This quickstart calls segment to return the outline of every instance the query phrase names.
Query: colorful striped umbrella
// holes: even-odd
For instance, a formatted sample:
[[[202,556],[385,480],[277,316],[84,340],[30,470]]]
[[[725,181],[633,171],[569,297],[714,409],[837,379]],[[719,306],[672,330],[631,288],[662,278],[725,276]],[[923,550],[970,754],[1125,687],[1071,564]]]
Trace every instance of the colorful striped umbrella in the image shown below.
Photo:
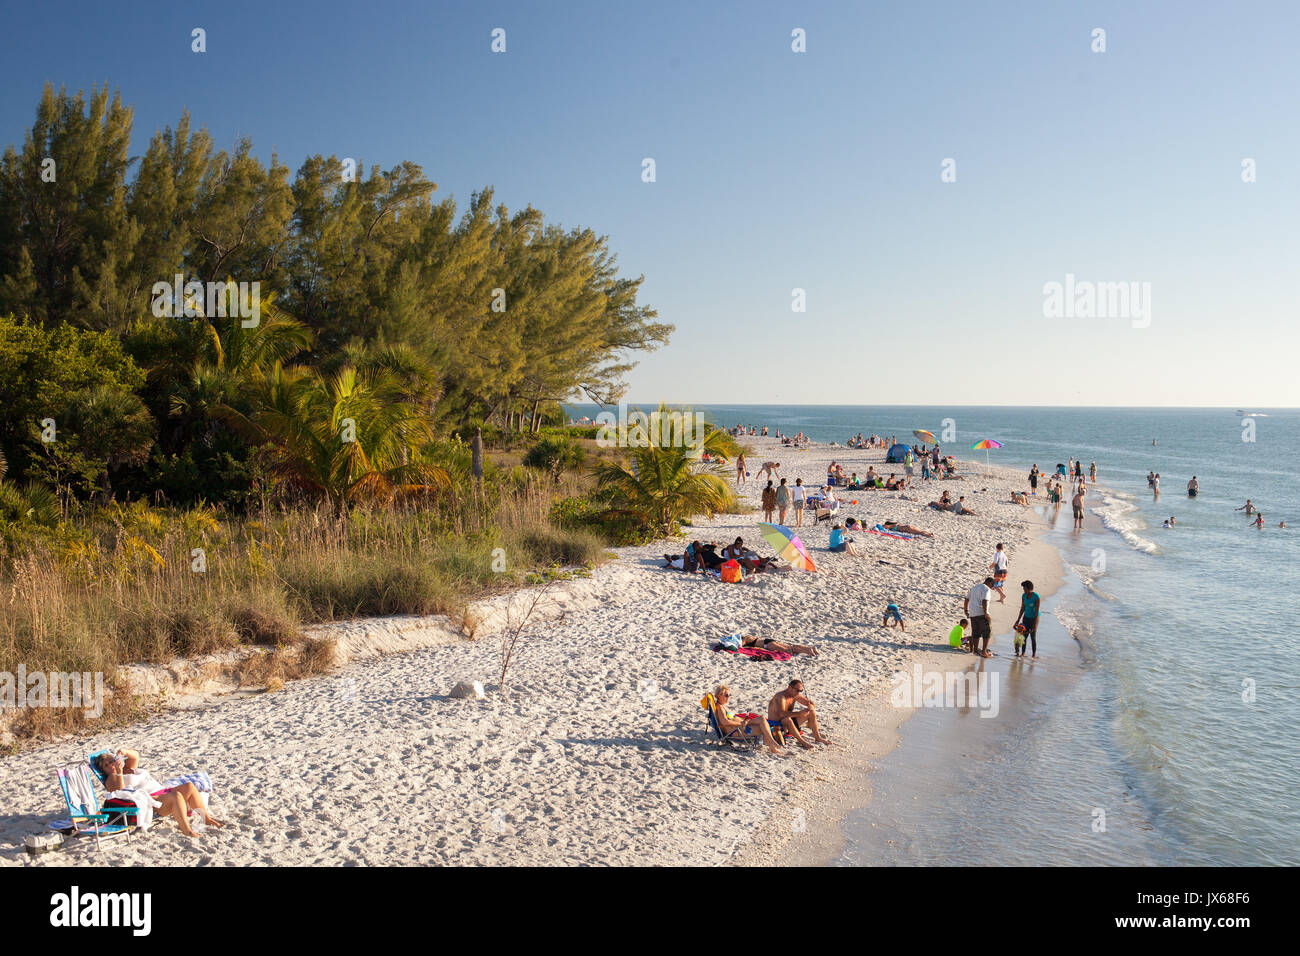
[[[933,445],[938,444],[937,440],[933,433],[927,430],[921,429],[915,429],[912,434],[920,441]]]
[[[1002,448],[1002,443],[992,439],[985,439],[976,443],[971,446],[972,450],[986,450],[986,468],[989,464],[988,449]]]
[[[816,571],[815,565],[808,554],[802,541],[794,532],[784,526],[763,522],[759,526],[764,539],[776,549],[777,556],[789,562],[794,567],[812,572]]]

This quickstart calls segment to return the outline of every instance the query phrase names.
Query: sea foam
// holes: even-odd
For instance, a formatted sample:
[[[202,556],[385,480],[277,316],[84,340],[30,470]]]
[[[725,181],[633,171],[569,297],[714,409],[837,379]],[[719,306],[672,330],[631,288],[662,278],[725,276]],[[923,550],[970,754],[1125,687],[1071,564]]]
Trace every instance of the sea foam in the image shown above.
[[[1159,553],[1158,545],[1137,533],[1147,528],[1132,495],[1109,492],[1103,495],[1101,506],[1095,509],[1104,526],[1120,535],[1128,544],[1136,550],[1152,554]]]

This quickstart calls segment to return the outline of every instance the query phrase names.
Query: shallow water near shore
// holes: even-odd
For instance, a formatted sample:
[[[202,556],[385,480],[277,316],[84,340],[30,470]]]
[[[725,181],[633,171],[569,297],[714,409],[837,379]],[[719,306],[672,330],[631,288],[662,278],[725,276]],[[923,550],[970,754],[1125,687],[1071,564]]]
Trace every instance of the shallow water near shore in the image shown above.
[[[1087,530],[1072,533],[1068,504],[1054,515],[1047,537],[1069,566],[1065,587],[1045,602],[1040,665],[1014,663],[1008,629],[995,630],[996,657],[985,665],[1002,683],[1001,710],[996,720],[922,707],[902,726],[900,746],[871,773],[872,804],[846,820],[843,864],[955,862],[997,864],[1297,864],[1300,858],[1300,750],[1293,737],[1300,720],[1300,666],[1292,633],[1300,579],[1300,410],[1200,409],[703,406],[714,422],[765,425],[840,444],[859,432],[911,437],[912,428],[957,431],[945,449],[968,461],[984,457],[969,446],[987,436],[1005,444],[989,455],[991,463],[1049,471],[1072,456],[1097,463],[1100,483],[1089,496]],[[1266,517],[1263,530],[1252,528],[1239,508],[1249,496]],[[1147,470],[1161,472],[1161,495],[1147,487]],[[1186,497],[1186,482],[1195,473],[1202,489],[1196,499]],[[1019,597],[1013,556],[1009,605]],[[844,467],[853,470],[854,451],[844,448]]]

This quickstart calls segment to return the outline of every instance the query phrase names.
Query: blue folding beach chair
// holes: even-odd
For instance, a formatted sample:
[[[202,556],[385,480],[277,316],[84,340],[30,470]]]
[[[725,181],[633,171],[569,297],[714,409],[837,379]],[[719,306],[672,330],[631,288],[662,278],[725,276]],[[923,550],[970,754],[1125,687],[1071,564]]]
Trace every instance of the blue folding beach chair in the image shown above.
[[[106,810],[100,808],[94,785],[94,778],[89,764],[82,763],[68,767],[59,768],[57,772],[60,785],[69,813],[69,819],[50,825],[57,829],[69,829],[80,835],[93,834],[99,850],[101,838],[115,837],[125,833],[129,842],[131,828],[138,808],[129,808]],[[111,818],[125,821],[120,823],[108,823]]]

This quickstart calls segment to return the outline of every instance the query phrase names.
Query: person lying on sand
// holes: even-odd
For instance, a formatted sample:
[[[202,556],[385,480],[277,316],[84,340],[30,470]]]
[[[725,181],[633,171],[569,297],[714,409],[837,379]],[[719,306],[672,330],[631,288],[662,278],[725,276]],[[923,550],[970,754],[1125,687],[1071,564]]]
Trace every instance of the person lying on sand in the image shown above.
[[[760,736],[771,753],[776,754],[783,753],[772,735],[768,720],[762,717],[741,718],[727,708],[730,697],[729,688],[725,685],[718,685],[714,692],[715,703],[714,716],[724,737],[737,738]]]
[[[753,635],[747,635],[742,640],[742,646],[792,654],[802,654],[812,656],[818,656],[818,651],[813,647],[808,645],[794,644],[789,644],[773,639],[761,639]]]
[[[768,719],[774,722],[779,722],[784,730],[793,737],[806,749],[813,749],[801,732],[801,728],[805,727],[812,731],[814,742],[829,745],[831,742],[820,734],[814,703],[803,695],[803,683],[796,679],[791,681],[787,687],[772,698],[769,704]]]
[[[723,557],[736,560],[746,570],[751,572],[764,570],[771,561],[771,558],[762,558],[755,552],[744,546],[743,538],[737,537],[731,546],[723,550]]]
[[[918,528],[909,524],[902,524],[892,521],[886,521],[881,524],[888,530],[908,534],[928,537],[933,539],[933,533]]]
[[[931,501],[927,507],[942,511],[947,511],[951,509],[952,503],[949,492],[945,490],[938,501]]]
[[[167,790],[147,771],[139,770],[139,752],[129,749],[119,749],[114,754],[104,753],[95,757],[95,764],[109,793],[121,790],[144,790],[162,805],[156,812],[159,816],[173,816],[184,836],[196,836],[189,822],[189,811],[194,810],[200,812],[205,825],[219,828],[225,825],[209,813],[195,785],[189,782]]]

